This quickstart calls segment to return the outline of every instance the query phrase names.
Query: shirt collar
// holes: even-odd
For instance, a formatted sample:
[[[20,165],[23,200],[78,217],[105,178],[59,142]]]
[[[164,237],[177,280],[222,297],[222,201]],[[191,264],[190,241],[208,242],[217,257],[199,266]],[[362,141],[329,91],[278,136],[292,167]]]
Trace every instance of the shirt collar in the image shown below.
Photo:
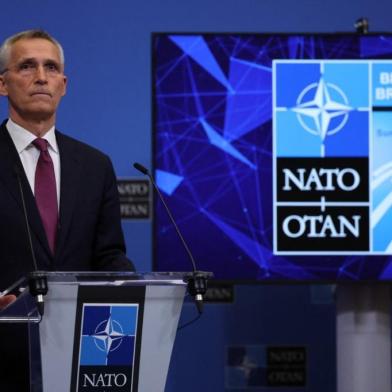
[[[27,130],[14,122],[9,118],[6,125],[8,131],[19,154],[20,154],[31,145],[32,141],[34,141],[37,137],[32,133]],[[53,152],[58,153],[58,147],[55,134],[55,128],[53,125],[49,130],[43,137],[44,139],[48,141],[49,147]]]

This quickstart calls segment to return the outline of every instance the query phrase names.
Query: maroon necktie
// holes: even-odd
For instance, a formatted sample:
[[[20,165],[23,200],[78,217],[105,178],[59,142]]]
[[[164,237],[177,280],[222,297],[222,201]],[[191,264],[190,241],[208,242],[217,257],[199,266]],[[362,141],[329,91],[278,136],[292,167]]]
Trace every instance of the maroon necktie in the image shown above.
[[[38,138],[33,141],[34,146],[41,152],[37,163],[35,175],[35,198],[46,233],[49,246],[53,254],[55,250],[58,216],[57,196],[55,175],[53,163],[48,150],[48,143],[46,139]]]

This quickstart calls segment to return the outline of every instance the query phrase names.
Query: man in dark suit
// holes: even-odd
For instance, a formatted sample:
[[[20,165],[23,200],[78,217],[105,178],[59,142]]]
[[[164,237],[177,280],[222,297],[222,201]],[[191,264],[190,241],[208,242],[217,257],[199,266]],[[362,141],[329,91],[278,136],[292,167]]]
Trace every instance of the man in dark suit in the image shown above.
[[[38,269],[67,271],[84,270],[135,270],[125,255],[125,246],[121,228],[119,204],[115,175],[109,158],[100,152],[55,130],[56,110],[66,91],[67,78],[64,74],[64,55],[60,44],[48,34],[38,29],[20,33],[6,40],[0,48],[0,95],[8,97],[9,119],[1,123],[0,132],[0,291],[4,289],[19,278],[33,270],[32,258],[28,240],[19,184],[22,184],[28,218]],[[24,369],[26,364],[22,361],[13,337],[6,337],[0,332],[11,345],[0,341],[0,391],[28,391],[26,374],[8,379],[12,370]],[[0,297],[0,306],[12,301],[13,296]],[[26,339],[21,339],[20,351],[25,349]]]

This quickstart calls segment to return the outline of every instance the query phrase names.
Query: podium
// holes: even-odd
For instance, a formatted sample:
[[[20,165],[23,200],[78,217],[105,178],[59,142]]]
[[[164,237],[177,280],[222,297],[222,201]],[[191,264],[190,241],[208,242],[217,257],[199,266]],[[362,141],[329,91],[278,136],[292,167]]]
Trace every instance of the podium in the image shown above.
[[[185,273],[150,273],[144,274],[108,272],[44,272],[48,282],[48,292],[45,298],[45,311],[42,319],[37,311],[35,298],[30,295],[26,278],[16,282],[9,290],[21,292],[16,301],[0,312],[0,322],[29,324],[31,390],[35,392],[113,391],[152,392],[164,391],[167,374],[181,309],[186,290]]]

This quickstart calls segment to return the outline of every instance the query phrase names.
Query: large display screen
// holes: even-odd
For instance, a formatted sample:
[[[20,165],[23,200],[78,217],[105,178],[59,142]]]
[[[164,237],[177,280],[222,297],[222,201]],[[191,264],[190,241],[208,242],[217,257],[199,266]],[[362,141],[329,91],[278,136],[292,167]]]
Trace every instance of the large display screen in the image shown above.
[[[216,279],[235,281],[365,281],[391,280],[392,274],[392,36],[383,34],[363,35],[343,34],[171,34],[153,34],[152,41],[153,75],[153,98],[154,172],[156,180],[200,269],[213,272]],[[182,271],[191,269],[191,263],[161,202],[155,199],[154,260],[156,271]]]

